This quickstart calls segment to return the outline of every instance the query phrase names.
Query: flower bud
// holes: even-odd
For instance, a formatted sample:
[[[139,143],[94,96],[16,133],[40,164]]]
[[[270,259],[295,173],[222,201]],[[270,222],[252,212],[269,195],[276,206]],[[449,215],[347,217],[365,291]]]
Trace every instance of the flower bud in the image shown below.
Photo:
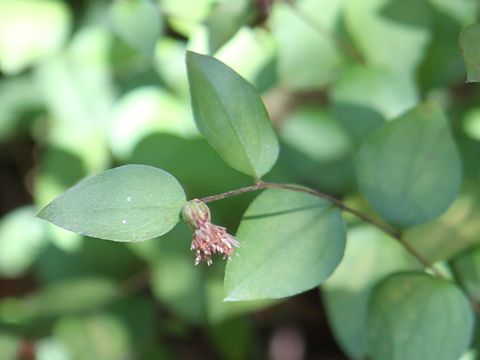
[[[193,199],[195,200],[188,201],[182,210],[182,216],[185,221],[191,228],[195,229],[199,228],[204,224],[210,221],[210,211],[207,205],[203,202],[197,199]]]
[[[206,262],[210,266],[212,263],[212,255],[217,254],[222,254],[224,259],[229,258],[240,245],[237,239],[233,236],[227,233],[226,228],[212,224],[211,222],[210,211],[207,204],[197,199],[187,202],[182,211],[182,215],[187,224],[194,229],[194,232],[191,246],[191,250],[195,250],[195,265],[197,265],[202,261]]]

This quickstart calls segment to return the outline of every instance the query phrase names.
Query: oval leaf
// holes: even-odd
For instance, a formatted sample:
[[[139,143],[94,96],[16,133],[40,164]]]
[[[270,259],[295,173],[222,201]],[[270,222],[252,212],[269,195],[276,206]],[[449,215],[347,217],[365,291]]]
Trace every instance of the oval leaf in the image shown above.
[[[268,114],[262,101],[252,85],[226,65],[211,57],[189,52],[188,51],[186,59],[194,117],[199,130],[229,166],[248,175],[259,178],[269,171],[277,159],[279,148],[277,139],[270,122]]]
[[[131,0],[127,1],[116,1],[111,3],[109,11],[110,21],[113,29],[121,39],[134,49],[149,56],[153,55],[156,43],[160,35],[162,28],[162,20],[159,7],[150,0]]]
[[[473,316],[467,300],[461,291],[450,282],[434,278],[424,273],[415,273],[399,273],[389,276],[377,285],[372,294],[369,304],[369,310],[367,322],[367,345],[370,357],[376,360],[408,360],[412,359],[433,360],[445,360],[458,359],[467,348],[473,331]]]
[[[356,160],[356,164],[359,187],[377,212],[389,222],[398,226],[409,226],[430,221],[445,211],[456,197],[461,186],[461,163],[445,117],[438,107],[431,104],[426,104],[416,108],[384,126],[369,137],[360,149]]]
[[[284,190],[271,189],[265,191],[253,201],[245,213],[237,233],[241,246],[238,250],[239,257],[234,257],[227,264],[225,276],[225,288],[228,294],[227,301],[279,298],[293,295],[317,286],[329,276],[337,266],[342,258],[345,246],[345,227],[339,210],[330,203],[312,195]]]
[[[398,242],[393,241],[385,234],[376,228],[369,225],[362,225],[348,231],[348,240],[343,260],[332,275],[322,286],[323,300],[329,324],[338,343],[346,354],[352,359],[366,359],[366,328],[367,306],[368,300],[373,287],[376,282],[387,275],[400,270],[404,270],[413,268],[408,254]]]
[[[464,59],[466,67],[467,73],[467,82],[476,82],[480,81],[480,23],[475,23],[477,24],[472,24],[463,28],[460,34],[460,46]]]
[[[180,211],[186,201],[184,191],[176,179],[168,173],[160,169],[143,165],[126,165],[109,170],[86,179],[70,189],[43,209],[38,216],[68,230],[85,235],[103,239],[126,242],[139,241],[157,237],[169,231],[178,221]]]

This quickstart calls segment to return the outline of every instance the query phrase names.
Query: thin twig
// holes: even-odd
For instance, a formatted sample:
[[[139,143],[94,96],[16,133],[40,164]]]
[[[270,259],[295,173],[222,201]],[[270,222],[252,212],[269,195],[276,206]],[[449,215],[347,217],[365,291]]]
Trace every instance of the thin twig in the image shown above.
[[[325,199],[340,209],[344,211],[352,214],[366,222],[378,228],[395,239],[414,257],[424,266],[429,269],[439,278],[445,279],[445,276],[434,267],[426,258],[403,239],[401,233],[396,229],[375,219],[371,218],[355,209],[350,207],[339,200],[327,194],[309,188],[293,185],[277,183],[263,182],[259,181],[254,185],[206,197],[198,200],[206,203],[246,193],[268,188],[271,189],[281,189],[305,193]]]
[[[404,241],[400,232],[394,228],[375,219],[371,218],[355,209],[348,206],[339,200],[327,194],[314,190],[293,185],[272,183],[264,183],[267,188],[271,188],[284,189],[306,193],[320,197],[332,203],[339,208],[344,211],[352,214],[366,222],[378,228],[395,239],[414,257],[423,265],[428,268],[439,278],[445,278],[428,260],[408,243]]]
[[[355,209],[348,206],[339,200],[329,195],[316,190],[299,186],[286,184],[272,183],[263,183],[266,188],[270,188],[283,189],[306,193],[322,198],[332,203],[339,208],[354,215],[359,218],[379,228],[384,232],[390,235],[395,238],[399,238],[400,234],[396,229],[369,217]]]
[[[259,182],[254,185],[222,193],[206,197],[199,199],[201,201],[205,203],[211,202],[238,195],[245,193],[251,192],[266,188],[265,183],[261,182]]]

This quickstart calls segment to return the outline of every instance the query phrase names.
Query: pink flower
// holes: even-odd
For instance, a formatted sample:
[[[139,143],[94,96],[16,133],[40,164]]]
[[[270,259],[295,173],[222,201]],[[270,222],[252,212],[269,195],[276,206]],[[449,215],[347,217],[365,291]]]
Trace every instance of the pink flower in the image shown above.
[[[191,246],[191,250],[196,250],[195,265],[198,265],[201,261],[205,261],[210,266],[212,263],[212,255],[217,254],[223,254],[224,259],[229,258],[234,252],[235,248],[241,245],[235,237],[227,233],[226,228],[215,225],[211,223],[210,211],[207,205],[199,200],[195,199],[188,202],[183,209],[182,213],[185,220],[194,230],[193,238]]]

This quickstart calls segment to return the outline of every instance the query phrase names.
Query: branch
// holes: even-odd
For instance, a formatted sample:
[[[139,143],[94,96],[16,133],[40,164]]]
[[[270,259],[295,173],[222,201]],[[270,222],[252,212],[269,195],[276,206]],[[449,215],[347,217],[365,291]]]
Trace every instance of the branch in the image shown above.
[[[445,276],[440,272],[420,253],[407,242],[402,237],[401,233],[396,229],[384,223],[370,217],[357,210],[350,207],[339,200],[329,195],[316,190],[295,185],[265,182],[260,181],[255,184],[250,186],[199,199],[201,201],[206,203],[246,193],[268,188],[273,189],[281,189],[305,193],[325,199],[340,209],[344,211],[352,214],[364,221],[378,228],[395,239],[414,257],[425,267],[431,270],[438,278],[445,279]]]

